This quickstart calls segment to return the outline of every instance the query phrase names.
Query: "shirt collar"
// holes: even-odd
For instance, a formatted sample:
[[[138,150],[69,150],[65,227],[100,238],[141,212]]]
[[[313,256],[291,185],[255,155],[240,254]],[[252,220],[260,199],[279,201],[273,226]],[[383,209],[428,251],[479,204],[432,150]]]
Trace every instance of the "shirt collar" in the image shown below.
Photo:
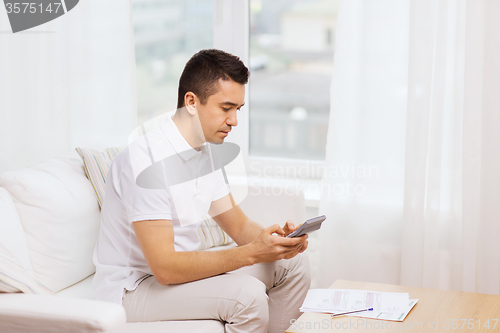
[[[198,151],[191,147],[182,135],[176,125],[172,119],[172,115],[169,114],[162,122],[160,126],[164,134],[168,140],[172,145],[176,153],[180,156],[185,160],[188,161],[199,153],[205,152],[205,146],[202,146],[202,150]]]

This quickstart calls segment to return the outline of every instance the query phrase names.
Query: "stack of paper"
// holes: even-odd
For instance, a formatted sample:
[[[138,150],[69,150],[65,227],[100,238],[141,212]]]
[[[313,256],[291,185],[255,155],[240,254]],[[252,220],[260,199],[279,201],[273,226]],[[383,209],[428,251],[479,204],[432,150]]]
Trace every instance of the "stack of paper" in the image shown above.
[[[302,312],[313,312],[330,313],[334,314],[371,308],[374,310],[370,311],[357,312],[349,315],[367,318],[391,320],[396,321],[402,321],[417,302],[419,300],[410,300],[408,293],[396,293],[343,289],[310,289],[300,310]]]

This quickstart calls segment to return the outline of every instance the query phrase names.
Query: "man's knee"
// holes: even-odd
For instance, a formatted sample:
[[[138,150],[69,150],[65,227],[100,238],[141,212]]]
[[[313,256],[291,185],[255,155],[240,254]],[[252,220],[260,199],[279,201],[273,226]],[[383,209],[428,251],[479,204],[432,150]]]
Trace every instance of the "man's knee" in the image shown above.
[[[232,317],[246,318],[243,320],[252,326],[258,327],[267,326],[269,321],[269,314],[268,297],[266,293],[266,286],[261,281],[254,277],[245,275],[241,275],[238,277],[239,293],[236,299],[237,305],[232,310]]]
[[[309,260],[306,254],[301,253],[291,259],[290,265],[289,269],[294,273],[292,273],[299,282],[308,288],[309,288],[311,280],[311,276]]]
[[[261,281],[254,277],[250,276],[242,276],[242,283],[240,293],[238,297],[238,301],[242,303],[247,309],[253,308],[257,308],[263,312],[267,312],[268,304],[268,297],[266,293],[266,286]]]

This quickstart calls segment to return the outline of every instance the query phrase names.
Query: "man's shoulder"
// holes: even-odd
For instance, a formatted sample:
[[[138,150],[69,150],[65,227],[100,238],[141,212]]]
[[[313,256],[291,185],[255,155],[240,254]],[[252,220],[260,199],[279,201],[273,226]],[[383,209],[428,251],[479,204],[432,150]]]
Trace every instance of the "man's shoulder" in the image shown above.
[[[110,165],[110,171],[112,170],[116,172],[117,170],[121,170],[129,166],[130,164],[130,156],[129,147],[127,146],[117,154],[113,160]]]
[[[125,178],[136,179],[144,170],[165,157],[175,153],[170,145],[166,142],[165,138],[159,129],[156,129],[149,132],[144,136],[139,137],[134,140],[115,157],[110,166],[110,171],[115,181],[121,181]]]

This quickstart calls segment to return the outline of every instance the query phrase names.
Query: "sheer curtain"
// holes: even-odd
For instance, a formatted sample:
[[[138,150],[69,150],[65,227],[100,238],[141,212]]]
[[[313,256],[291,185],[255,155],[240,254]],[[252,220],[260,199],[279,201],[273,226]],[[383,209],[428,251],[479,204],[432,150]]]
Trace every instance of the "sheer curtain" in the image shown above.
[[[492,0],[398,0],[376,1],[350,0],[342,2],[339,12],[332,90],[331,110],[327,148],[327,171],[323,180],[320,211],[329,217],[319,237],[320,264],[315,267],[318,285],[326,287],[337,278],[499,294],[500,290],[500,183],[500,96],[500,3]]]
[[[12,34],[4,5],[0,8],[0,173],[24,167],[36,162],[71,151],[77,146],[92,146],[97,147],[126,145],[128,135],[135,125],[136,119],[135,84],[135,64],[130,1],[116,0],[105,1],[88,0],[80,1],[76,7],[66,14],[52,21],[24,32]]]

